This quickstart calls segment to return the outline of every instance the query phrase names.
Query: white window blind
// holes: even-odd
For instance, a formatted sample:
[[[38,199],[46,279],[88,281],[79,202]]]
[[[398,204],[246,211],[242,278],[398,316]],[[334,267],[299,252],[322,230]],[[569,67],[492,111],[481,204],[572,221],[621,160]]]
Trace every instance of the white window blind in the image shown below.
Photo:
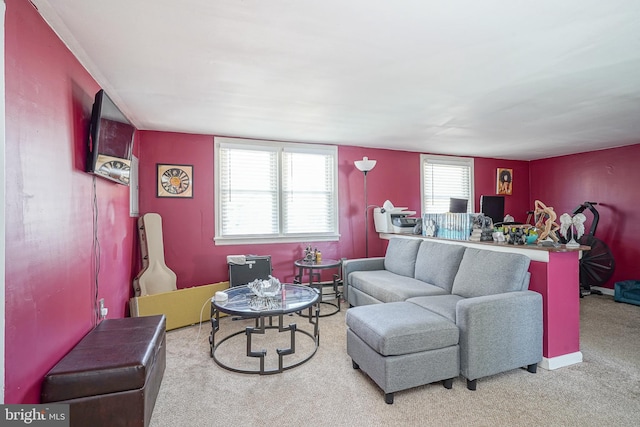
[[[450,198],[468,199],[468,212],[472,212],[474,208],[473,173],[473,158],[468,158],[441,156],[432,156],[422,155],[421,160],[422,164],[423,212],[428,213],[445,213],[449,211]]]
[[[289,144],[277,142],[260,142],[227,138],[216,138],[216,242],[229,243],[243,239],[248,242],[271,241],[307,241],[311,238],[318,240],[336,240],[338,235],[337,182],[337,147],[317,146],[305,144]]]
[[[256,234],[267,235],[277,235],[279,227],[278,220],[278,191],[277,152],[272,150],[248,148],[240,148],[222,147],[219,151],[219,194],[221,206],[220,215],[220,230],[222,235],[229,236],[252,235]]]
[[[283,230],[285,234],[312,233],[330,233],[334,231],[334,219],[336,215],[334,199],[334,157],[328,154],[302,153],[285,150],[283,154],[283,213],[284,225]]]

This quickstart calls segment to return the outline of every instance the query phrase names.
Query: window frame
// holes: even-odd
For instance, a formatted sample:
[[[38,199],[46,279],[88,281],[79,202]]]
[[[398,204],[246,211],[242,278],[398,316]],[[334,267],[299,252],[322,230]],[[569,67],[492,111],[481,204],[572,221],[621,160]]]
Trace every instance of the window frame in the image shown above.
[[[214,137],[214,241],[216,245],[258,244],[277,243],[304,243],[322,241],[338,241],[340,237],[339,228],[339,216],[338,151],[337,146],[285,142],[222,137]],[[267,235],[253,234],[226,236],[221,235],[221,218],[222,204],[221,191],[219,186],[221,169],[220,164],[220,147],[239,148],[252,148],[266,148],[277,153],[277,202],[279,229],[277,235],[271,234]],[[318,233],[293,233],[287,234],[283,233],[284,215],[285,216],[283,199],[284,195],[283,182],[283,158],[285,151],[297,153],[314,153],[332,156],[333,162],[333,187],[332,202],[334,206],[334,214],[330,221],[333,226],[331,231]]]
[[[426,188],[424,180],[425,174],[425,168],[428,163],[435,164],[439,164],[455,166],[462,166],[469,167],[469,195],[468,212],[474,213],[475,207],[474,168],[474,158],[472,157],[451,156],[427,154],[421,154],[420,159],[420,172],[421,206],[422,214],[429,213],[440,213],[427,211],[425,190]]]

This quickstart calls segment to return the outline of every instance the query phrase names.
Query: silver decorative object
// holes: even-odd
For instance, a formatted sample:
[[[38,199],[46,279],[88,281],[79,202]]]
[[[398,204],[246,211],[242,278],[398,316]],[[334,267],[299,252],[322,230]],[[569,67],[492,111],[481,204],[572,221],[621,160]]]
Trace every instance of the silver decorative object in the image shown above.
[[[254,294],[259,297],[273,297],[277,295],[281,292],[281,284],[279,280],[270,275],[269,279],[265,280],[261,279],[257,279],[247,285]]]
[[[250,301],[249,305],[252,310],[259,311],[270,310],[274,310],[281,309],[282,305],[280,300],[273,297],[265,297],[253,296]]]
[[[584,223],[586,220],[586,216],[580,212],[572,217],[567,213],[563,213],[560,218],[561,225],[560,230],[561,235],[566,239],[568,239],[570,235],[570,240],[566,244],[566,248],[577,248],[581,245],[575,240],[580,238],[585,232]]]

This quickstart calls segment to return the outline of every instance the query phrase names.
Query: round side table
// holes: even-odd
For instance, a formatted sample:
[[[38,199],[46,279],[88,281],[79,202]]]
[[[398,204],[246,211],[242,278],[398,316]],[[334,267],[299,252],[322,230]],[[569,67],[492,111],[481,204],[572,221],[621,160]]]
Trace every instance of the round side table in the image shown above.
[[[317,289],[321,296],[319,303],[329,305],[336,308],[329,313],[320,315],[320,317],[326,317],[338,313],[341,309],[340,300],[342,295],[338,287],[342,284],[341,269],[342,271],[342,260],[324,259],[318,262],[301,259],[294,261],[294,266],[299,270],[294,279],[294,283],[299,284],[303,284],[306,275],[308,278],[308,285]],[[322,270],[329,270],[334,268],[338,273],[334,273],[332,281],[321,281],[321,274]],[[331,288],[330,292],[325,292],[324,288]],[[327,301],[323,301],[324,297],[327,297]],[[329,302],[334,300],[338,302]]]

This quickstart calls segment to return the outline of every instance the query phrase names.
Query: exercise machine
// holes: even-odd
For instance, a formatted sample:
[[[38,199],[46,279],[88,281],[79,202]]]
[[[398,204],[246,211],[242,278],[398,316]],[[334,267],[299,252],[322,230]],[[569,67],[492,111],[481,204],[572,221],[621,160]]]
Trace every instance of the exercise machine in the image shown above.
[[[595,206],[599,203],[586,201],[575,209],[572,214],[573,215],[589,210],[593,216],[589,232],[584,234],[578,241],[581,245],[590,246],[589,250],[583,252],[579,264],[580,292],[580,298],[587,294],[593,294],[602,295],[602,292],[592,289],[593,286],[600,286],[606,283],[613,275],[615,268],[615,260],[608,246],[601,240],[595,237],[596,231],[599,221],[599,214]]]

